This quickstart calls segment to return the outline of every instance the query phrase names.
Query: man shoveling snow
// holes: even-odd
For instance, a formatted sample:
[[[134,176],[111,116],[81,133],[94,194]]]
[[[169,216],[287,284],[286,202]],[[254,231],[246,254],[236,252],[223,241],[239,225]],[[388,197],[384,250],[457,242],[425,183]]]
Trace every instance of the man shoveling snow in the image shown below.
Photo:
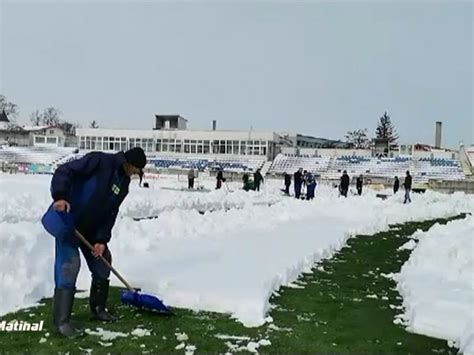
[[[59,166],[53,176],[51,186],[53,202],[44,216],[42,221],[46,230],[55,237],[55,269],[54,273],[55,285],[53,304],[53,320],[56,330],[64,336],[73,337],[82,333],[69,322],[74,299],[76,279],[80,268],[79,248],[83,254],[92,275],[90,294],[90,307],[93,319],[104,321],[112,321],[117,319],[107,311],[106,302],[108,297],[110,269],[98,257],[103,256],[110,264],[112,255],[106,244],[111,240],[111,230],[115,223],[119,208],[128,193],[131,175],[140,175],[146,163],[146,157],[142,148],[136,147],[124,153],[110,154],[99,152],[92,152],[77,160]],[[75,236],[75,228],[93,245],[93,253]]]

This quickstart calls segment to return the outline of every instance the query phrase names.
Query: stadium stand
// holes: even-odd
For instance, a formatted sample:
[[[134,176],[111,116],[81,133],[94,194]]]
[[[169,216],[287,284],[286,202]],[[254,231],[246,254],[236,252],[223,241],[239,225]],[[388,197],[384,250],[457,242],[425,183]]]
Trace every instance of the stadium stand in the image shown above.
[[[407,170],[411,171],[415,183],[426,183],[431,179],[437,179],[449,181],[458,181],[465,180],[466,176],[460,161],[456,159],[438,158],[423,158],[413,159],[409,157],[400,156],[393,158],[379,158],[344,155],[335,157],[285,154],[278,154],[272,162],[267,162],[265,157],[260,156],[200,155],[175,154],[148,154],[149,163],[159,169],[177,169],[216,170],[220,168],[230,172],[252,172],[265,166],[271,174],[293,173],[300,167],[322,177],[323,179],[337,180],[345,169],[351,177],[357,176],[391,178],[395,176],[404,177]],[[81,157],[89,151],[78,152],[77,148],[49,147],[15,147],[1,146],[0,151],[0,162],[17,164],[22,165],[30,163],[30,167],[23,167],[21,171],[46,173],[54,171],[56,166]],[[467,156],[474,161],[474,151],[470,150]]]
[[[59,161],[77,151],[77,148],[51,147],[14,147],[2,146],[0,149],[0,161],[11,163],[39,164],[48,165],[55,165]]]
[[[328,170],[331,158],[327,157],[296,156],[287,154],[278,154],[274,160],[269,170],[269,171],[277,174],[281,174],[285,172],[292,173],[301,167],[303,169],[315,174],[319,174],[324,172]]]
[[[231,156],[220,157],[216,156],[192,156],[194,157],[179,155],[149,155],[148,157],[149,163],[158,168],[188,169],[192,168],[200,170],[207,170],[205,169],[215,170],[222,168],[227,171],[243,172],[244,171],[254,171],[264,165],[266,159],[261,157]]]
[[[415,182],[422,183],[426,183],[430,179],[441,179],[453,181],[466,179],[459,160],[451,159],[427,158],[413,159],[409,157],[381,158],[361,157],[357,156],[321,157],[295,156],[279,154],[275,159],[270,169],[270,173],[280,174],[284,172],[292,173],[300,167],[314,173],[320,174],[322,178],[333,180],[339,178],[345,169],[350,176],[382,177],[391,178],[395,176],[404,177],[407,170],[411,171]]]

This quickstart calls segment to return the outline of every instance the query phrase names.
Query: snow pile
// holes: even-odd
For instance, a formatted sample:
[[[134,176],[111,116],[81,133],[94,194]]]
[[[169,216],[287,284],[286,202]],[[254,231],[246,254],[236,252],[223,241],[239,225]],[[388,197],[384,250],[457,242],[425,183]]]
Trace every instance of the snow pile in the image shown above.
[[[427,232],[418,232],[413,236],[419,240],[418,245],[412,253],[409,260],[404,264],[399,275],[394,278],[398,281],[398,289],[403,297],[403,305],[405,309],[404,319],[408,321],[407,329],[413,332],[444,339],[455,343],[463,353],[474,354],[474,217],[469,216],[464,220],[459,220],[451,222],[446,225],[436,225]]]
[[[460,212],[474,211],[474,198],[463,194],[445,195],[431,192],[421,195],[414,195],[412,205],[402,205],[402,194],[383,200],[376,198],[376,192],[367,190],[362,197],[338,198],[338,190],[320,184],[314,201],[303,201],[283,196],[280,191],[282,182],[267,181],[260,192],[246,192],[239,190],[241,183],[228,183],[234,192],[213,189],[214,181],[204,182],[211,192],[191,192],[162,189],[166,187],[181,187],[184,183],[169,179],[152,181],[150,189],[139,189],[134,182],[117,220],[110,245],[115,266],[132,284],[142,288],[145,292],[161,296],[168,305],[193,309],[229,313],[247,326],[262,325],[270,307],[269,298],[281,285],[290,285],[304,271],[309,271],[316,261],[330,257],[345,244],[347,238],[357,233],[371,234],[386,229],[391,224],[454,215]],[[0,299],[0,315],[30,305],[42,297],[53,295],[53,282],[54,238],[46,233],[38,221],[50,202],[49,189],[50,177],[38,176],[0,175],[0,205],[8,207],[0,212]],[[79,289],[89,289],[90,276],[84,261],[77,285]],[[157,219],[134,221],[133,217],[154,215],[159,214]],[[214,212],[202,214],[197,212],[202,208]],[[121,285],[112,275],[113,285]]]

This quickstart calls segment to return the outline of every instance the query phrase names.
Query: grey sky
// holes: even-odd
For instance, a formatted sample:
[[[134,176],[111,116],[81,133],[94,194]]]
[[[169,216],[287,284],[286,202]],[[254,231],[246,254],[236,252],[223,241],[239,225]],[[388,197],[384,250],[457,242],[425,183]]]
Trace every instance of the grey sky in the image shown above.
[[[372,135],[378,119],[386,109],[392,117],[402,142],[434,142],[434,121],[444,121],[444,144],[454,147],[462,140],[467,144],[473,143],[473,6],[471,2],[367,2],[363,3],[283,2],[125,2],[19,2],[1,0],[0,92],[20,106],[20,121],[26,122],[32,110],[52,106],[60,108],[65,118],[85,126],[92,120],[98,121],[101,127],[128,128],[152,128],[154,113],[178,113],[189,119],[191,129],[210,128],[212,119],[218,119],[218,128],[293,131],[329,138],[342,138],[348,129],[367,128]]]

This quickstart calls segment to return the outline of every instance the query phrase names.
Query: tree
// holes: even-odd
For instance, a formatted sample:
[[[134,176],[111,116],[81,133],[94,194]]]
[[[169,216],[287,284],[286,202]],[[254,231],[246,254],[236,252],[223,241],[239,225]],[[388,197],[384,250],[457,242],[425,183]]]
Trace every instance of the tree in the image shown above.
[[[89,127],[95,129],[99,128],[98,123],[94,120],[90,123]]]
[[[61,119],[57,125],[57,126],[61,128],[66,134],[70,135],[74,135],[75,133],[75,128],[79,125],[66,121],[62,121]]]
[[[18,115],[18,107],[15,103],[9,102],[5,96],[0,94],[0,112],[5,111],[6,114],[12,118],[16,118]]]
[[[41,124],[48,126],[53,126],[61,128],[66,134],[72,135],[75,133],[75,129],[78,125],[67,121],[60,118],[61,114],[61,111],[53,107],[48,107],[41,112],[37,110],[30,114],[30,120],[32,124],[38,126]]]
[[[45,109],[44,108],[42,115],[41,114],[42,119],[42,123],[45,125],[52,126],[59,126],[61,122],[60,118],[61,112],[57,109],[53,107],[49,107]]]
[[[348,131],[345,136],[347,142],[353,144],[354,148],[359,149],[367,149],[369,146],[370,140],[368,136],[368,132],[367,129],[359,129],[352,131]]]
[[[389,143],[396,143],[399,137],[391,121],[391,119],[387,112],[384,112],[384,115],[381,117],[376,130],[376,136],[377,138],[381,138],[388,139]]]
[[[42,115],[39,110],[35,110],[35,111],[31,113],[29,117],[30,117],[30,121],[34,126],[38,126],[41,124],[42,120]]]

